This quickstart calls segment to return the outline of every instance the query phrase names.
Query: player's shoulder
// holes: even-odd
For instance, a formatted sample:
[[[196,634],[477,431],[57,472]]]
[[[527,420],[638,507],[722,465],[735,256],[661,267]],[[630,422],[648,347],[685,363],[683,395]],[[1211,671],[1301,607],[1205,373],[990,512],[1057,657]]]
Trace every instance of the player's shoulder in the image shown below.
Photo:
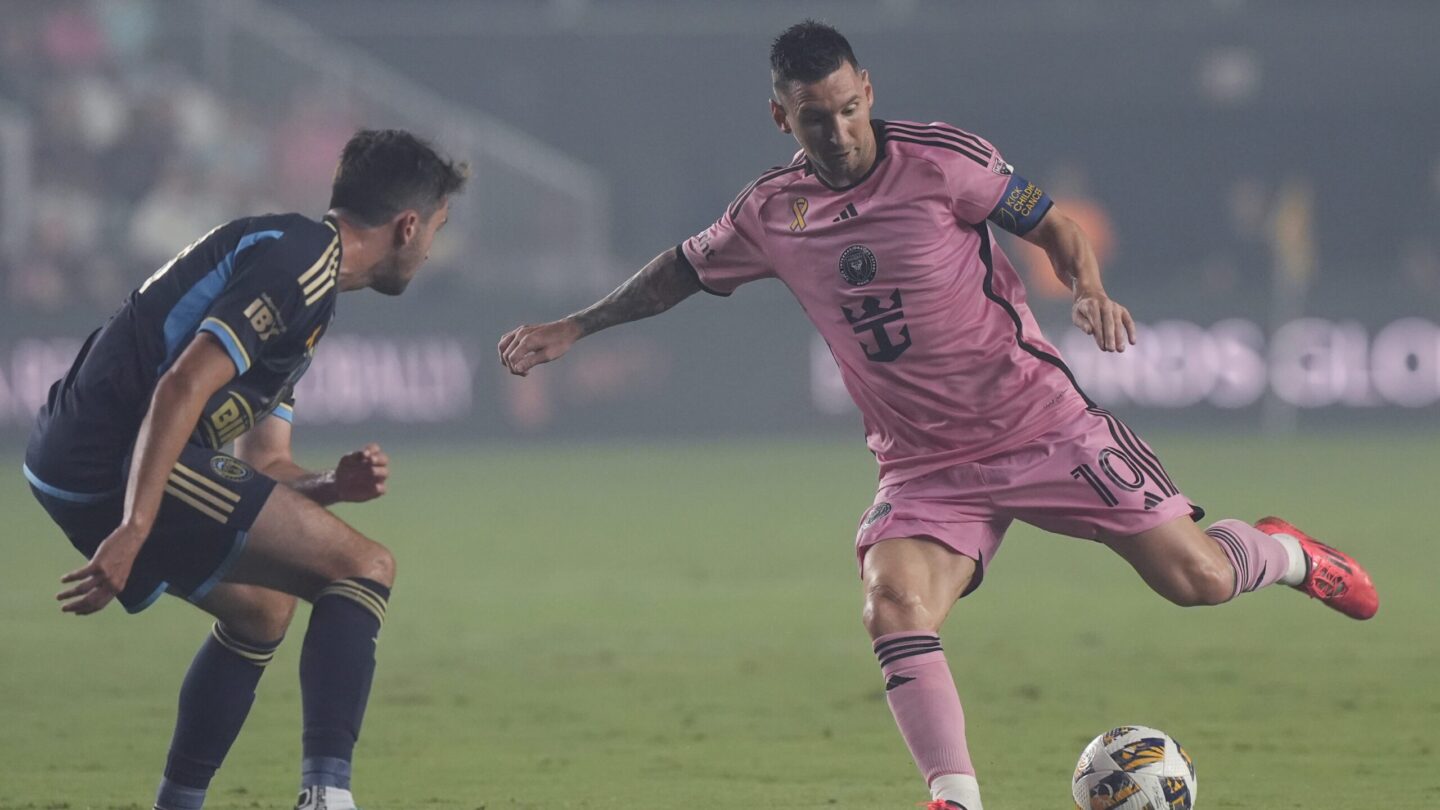
[[[808,175],[808,166],[803,151],[796,152],[789,163],[768,168],[743,188],[727,209],[732,219],[738,216],[748,206],[761,207],[766,199]]]
[[[245,220],[247,233],[254,235],[262,234],[282,240],[286,246],[296,249],[313,248],[324,251],[339,240],[338,227],[333,218],[328,216],[319,220],[297,213],[273,213],[251,217]]]
[[[331,216],[318,220],[300,214],[286,213],[256,216],[248,219],[245,239],[264,245],[263,249],[250,252],[234,271],[235,283],[257,283],[269,285],[274,295],[285,293],[283,300],[301,301],[308,310],[333,298],[332,290],[336,288],[342,251],[338,224]]]
[[[917,159],[940,166],[943,170],[980,168],[1001,173],[1005,165],[997,149],[987,140],[981,136],[944,122],[921,123],[917,122],[884,120],[879,122],[878,128],[888,154],[902,159]]]
[[[301,278],[331,264],[338,266],[340,255],[340,238],[337,224],[331,216],[318,220],[296,213],[256,215],[245,220],[245,236],[241,239],[255,242],[270,241],[269,249],[256,256],[268,272]]]

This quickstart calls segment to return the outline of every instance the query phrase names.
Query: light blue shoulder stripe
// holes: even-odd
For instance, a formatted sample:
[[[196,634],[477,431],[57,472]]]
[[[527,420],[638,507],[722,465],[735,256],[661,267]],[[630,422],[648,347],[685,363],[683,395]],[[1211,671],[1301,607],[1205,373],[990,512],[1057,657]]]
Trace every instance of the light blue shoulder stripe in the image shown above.
[[[276,229],[246,234],[228,254],[198,282],[194,284],[172,308],[164,323],[163,331],[166,353],[164,364],[159,368],[162,372],[172,364],[182,343],[191,337],[215,300],[220,296],[234,271],[235,262],[241,253],[262,240],[281,238],[284,232]]]

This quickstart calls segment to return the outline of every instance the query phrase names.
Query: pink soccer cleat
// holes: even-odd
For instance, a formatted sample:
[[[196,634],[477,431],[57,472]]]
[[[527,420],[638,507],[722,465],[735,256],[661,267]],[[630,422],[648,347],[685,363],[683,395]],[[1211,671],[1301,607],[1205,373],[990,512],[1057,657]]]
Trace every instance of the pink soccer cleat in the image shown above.
[[[1346,615],[1359,620],[1365,620],[1374,616],[1378,609],[1378,593],[1369,575],[1361,565],[1350,556],[1316,540],[1286,521],[1273,516],[1262,518],[1254,524],[1257,529],[1268,534],[1286,534],[1295,538],[1300,544],[1306,558],[1307,572],[1303,583],[1294,587]]]

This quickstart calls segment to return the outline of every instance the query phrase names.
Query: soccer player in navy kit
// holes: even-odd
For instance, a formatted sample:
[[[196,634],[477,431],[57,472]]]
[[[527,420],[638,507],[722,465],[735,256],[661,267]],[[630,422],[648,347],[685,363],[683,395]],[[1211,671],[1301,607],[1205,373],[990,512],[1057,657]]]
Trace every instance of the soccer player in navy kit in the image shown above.
[[[218,226],[149,277],[84,345],[68,373],[52,387],[28,444],[24,472],[37,499],[88,563],[63,577],[62,610],[85,616],[117,599],[134,614],[169,591],[217,618],[181,688],[177,724],[155,806],[159,810],[196,810],[250,710],[258,680],[286,631],[298,597],[314,603],[300,663],[304,726],[300,808],[351,809],[350,763],[373,676],[375,644],[395,578],[394,559],[385,547],[361,535],[323,507],[338,501],[367,501],[385,492],[389,460],[375,444],[346,456],[330,471],[313,474],[293,463],[290,446],[294,388],[333,318],[338,292],[369,288],[388,295],[400,294],[424,262],[435,235],[448,218],[448,199],[463,189],[467,173],[408,132],[360,131],[344,147],[333,185],[329,212],[319,221],[295,214],[248,217]]]

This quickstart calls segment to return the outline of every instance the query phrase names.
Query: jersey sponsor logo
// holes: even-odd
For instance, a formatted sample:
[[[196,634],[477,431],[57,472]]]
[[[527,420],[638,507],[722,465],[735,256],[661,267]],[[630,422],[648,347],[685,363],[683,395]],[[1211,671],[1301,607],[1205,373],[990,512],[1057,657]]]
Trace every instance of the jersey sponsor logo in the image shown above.
[[[712,245],[712,233],[715,229],[713,225],[712,227],[694,237],[695,248],[701,255],[704,259],[708,261],[713,259],[717,252]]]
[[[908,326],[900,322],[897,334],[899,341],[893,340],[889,329],[891,324],[902,321],[904,316],[900,291],[896,289],[889,297],[890,306],[886,307],[880,298],[867,296],[862,299],[860,311],[857,315],[848,306],[841,306],[842,313],[857,335],[870,332],[875,343],[873,350],[863,339],[859,342],[867,358],[875,362],[890,362],[899,358],[912,344]]]
[[[874,506],[867,514],[862,523],[862,528],[867,529],[873,525],[892,511],[892,505],[887,502],[883,502]]]
[[[804,217],[808,210],[809,204],[807,199],[803,197],[792,198],[790,209],[795,216],[789,226],[790,230],[797,232],[802,231],[807,227],[807,223]]]
[[[230,442],[250,429],[254,423],[254,416],[252,408],[243,394],[233,391],[228,393],[224,402],[209,415],[208,424],[211,439],[214,446],[218,448]]]
[[[267,294],[263,294],[248,305],[243,313],[261,341],[266,341],[275,336],[283,334],[285,327],[273,302]]]
[[[240,482],[247,481],[254,477],[254,471],[248,465],[233,457],[221,454],[213,457],[210,463],[212,470],[221,477],[231,481]]]
[[[865,286],[875,279],[878,269],[878,264],[874,254],[867,246],[857,244],[847,247],[842,253],[839,263],[840,274],[847,283],[853,286]]]

